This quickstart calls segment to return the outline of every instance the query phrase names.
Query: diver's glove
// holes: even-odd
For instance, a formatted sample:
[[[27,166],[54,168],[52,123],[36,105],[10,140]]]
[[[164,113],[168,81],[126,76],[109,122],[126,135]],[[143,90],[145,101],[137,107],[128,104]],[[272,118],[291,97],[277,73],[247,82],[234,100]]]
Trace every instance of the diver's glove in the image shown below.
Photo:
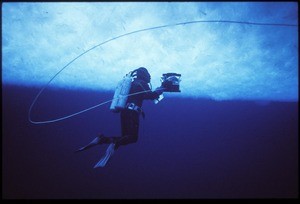
[[[163,92],[165,88],[161,87],[157,87],[155,90],[156,93],[158,93],[158,95],[161,95]]]

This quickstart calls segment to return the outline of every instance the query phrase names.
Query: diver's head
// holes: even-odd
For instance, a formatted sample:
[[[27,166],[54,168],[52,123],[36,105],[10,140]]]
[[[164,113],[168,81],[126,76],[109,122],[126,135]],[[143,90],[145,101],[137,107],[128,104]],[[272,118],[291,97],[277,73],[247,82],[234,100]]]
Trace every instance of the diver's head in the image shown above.
[[[146,82],[146,83],[150,83],[151,77],[151,76],[146,68],[142,67],[141,67],[137,69],[132,72],[136,72],[136,76],[137,78],[142,80]]]

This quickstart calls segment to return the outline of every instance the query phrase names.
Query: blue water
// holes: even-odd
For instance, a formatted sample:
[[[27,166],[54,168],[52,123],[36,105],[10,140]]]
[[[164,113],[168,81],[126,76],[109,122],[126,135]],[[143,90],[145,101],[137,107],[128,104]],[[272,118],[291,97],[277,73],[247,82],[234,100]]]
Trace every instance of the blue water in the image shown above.
[[[118,135],[120,131],[119,116],[109,111],[109,104],[70,119],[55,123],[39,125],[30,124],[27,117],[29,107],[39,89],[2,85],[2,160],[2,190],[3,198],[33,199],[37,198],[44,199],[62,198],[67,199],[139,199],[168,198],[172,199],[203,198],[298,198],[298,102],[284,102],[258,103],[251,101],[217,101],[209,100],[166,97],[156,106],[150,101],[143,103],[147,118],[141,122],[139,139],[137,143],[122,147],[117,150],[105,168],[92,169],[105,151],[106,146],[98,146],[84,152],[74,154],[75,150],[91,141],[98,133],[102,132],[107,135]],[[114,93],[81,91],[49,90],[45,91],[33,110],[32,117],[37,120],[50,119],[68,114],[110,99]]]

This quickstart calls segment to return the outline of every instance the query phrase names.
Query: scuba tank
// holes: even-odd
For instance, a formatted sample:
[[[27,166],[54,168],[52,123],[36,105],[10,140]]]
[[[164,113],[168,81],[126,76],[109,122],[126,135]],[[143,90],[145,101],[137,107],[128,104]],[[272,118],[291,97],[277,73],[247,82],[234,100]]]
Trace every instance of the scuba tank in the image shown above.
[[[130,92],[131,84],[132,80],[133,82],[132,72],[129,72],[129,73],[125,75],[121,81],[119,82],[114,94],[114,95],[110,108],[110,110],[117,113],[118,112],[125,108],[129,92]]]

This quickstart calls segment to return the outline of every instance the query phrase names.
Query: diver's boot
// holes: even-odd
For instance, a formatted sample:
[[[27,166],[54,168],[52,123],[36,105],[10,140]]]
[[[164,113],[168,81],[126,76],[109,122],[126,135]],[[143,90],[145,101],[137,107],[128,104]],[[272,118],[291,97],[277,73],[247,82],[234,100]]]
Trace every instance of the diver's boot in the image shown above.
[[[109,160],[110,158],[113,154],[115,150],[115,144],[113,143],[111,143],[108,147],[105,154],[94,167],[94,168],[103,167],[104,167]]]
[[[99,134],[96,138],[91,141],[88,145],[82,147],[75,151],[75,152],[79,152],[90,148],[99,144],[103,144],[104,142],[104,136],[103,134]]]

